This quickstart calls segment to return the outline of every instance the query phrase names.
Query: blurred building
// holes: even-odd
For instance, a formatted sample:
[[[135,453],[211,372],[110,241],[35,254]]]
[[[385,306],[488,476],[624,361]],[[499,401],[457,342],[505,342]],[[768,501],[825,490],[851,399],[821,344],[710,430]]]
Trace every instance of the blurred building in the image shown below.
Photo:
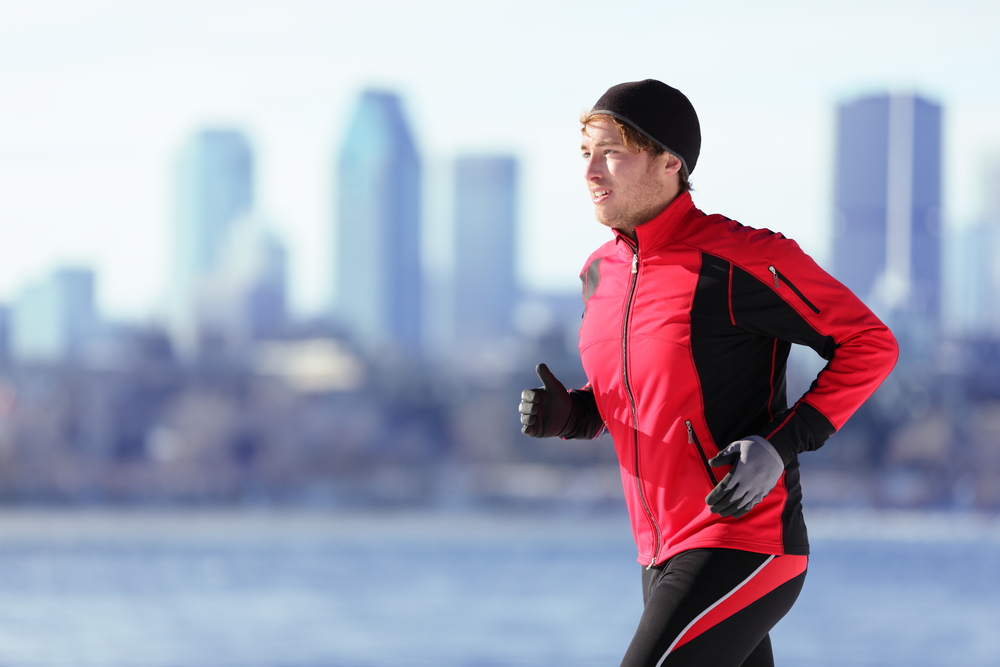
[[[213,351],[228,353],[238,356],[245,354],[249,343],[279,336],[287,324],[287,251],[285,245],[268,224],[255,216],[242,216],[232,223],[225,238],[216,267],[201,281],[196,293],[195,306],[202,343]]]
[[[361,95],[350,121],[344,143],[339,154],[336,181],[337,202],[336,221],[336,290],[335,316],[360,341],[368,345],[388,344],[412,351],[420,350],[423,286],[420,253],[421,166],[416,147],[404,115],[400,98],[392,92],[369,90]]]
[[[903,330],[936,331],[940,323],[942,278],[941,209],[941,106],[915,94],[886,94],[864,97],[841,104],[838,108],[834,200],[833,274],[866,301],[879,314]]]
[[[36,362],[55,363],[78,360],[88,339],[95,332],[96,320],[94,302],[94,272],[83,268],[60,268],[40,281],[26,286],[17,297],[11,313],[10,336],[11,357],[17,362]]]
[[[996,306],[1000,301],[1000,220],[984,218],[969,227],[957,231],[949,246],[950,277],[948,318],[949,332],[964,338],[1000,338],[1000,314]]]
[[[515,253],[517,194],[517,161],[511,156],[464,156],[457,160],[455,166],[455,273],[453,283],[455,330],[457,342],[465,347],[476,347],[490,344],[510,333],[517,294],[515,271]]]
[[[171,329],[178,349],[189,355],[199,348],[201,333],[197,318],[196,296],[203,282],[218,269],[230,229],[236,220],[250,211],[253,201],[253,157],[249,142],[241,132],[225,129],[207,129],[195,134],[182,151],[176,175],[176,216],[174,226],[174,261],[171,279],[172,286]]]
[[[983,206],[979,217],[973,224],[956,232],[949,244],[949,316],[950,332],[965,337],[1000,340],[1000,309],[996,308],[1000,300],[1000,158],[995,158],[984,170],[982,182]]]
[[[5,305],[0,305],[0,365],[8,361],[10,354],[10,308]]]

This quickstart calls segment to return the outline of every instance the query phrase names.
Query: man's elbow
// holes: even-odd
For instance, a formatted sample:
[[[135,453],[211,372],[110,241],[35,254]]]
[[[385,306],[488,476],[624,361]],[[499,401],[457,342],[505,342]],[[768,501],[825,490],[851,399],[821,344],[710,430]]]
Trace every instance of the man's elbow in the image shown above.
[[[897,340],[891,331],[888,327],[883,327],[878,334],[878,343],[880,350],[879,358],[880,366],[883,370],[883,379],[889,375],[894,368],[899,358],[899,345]]]

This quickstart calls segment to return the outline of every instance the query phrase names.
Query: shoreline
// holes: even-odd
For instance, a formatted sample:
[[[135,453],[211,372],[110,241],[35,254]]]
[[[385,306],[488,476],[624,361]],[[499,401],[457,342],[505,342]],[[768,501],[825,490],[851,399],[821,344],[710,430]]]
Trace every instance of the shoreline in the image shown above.
[[[279,539],[298,542],[383,539],[413,543],[461,541],[491,541],[568,539],[581,544],[631,543],[628,520],[622,508],[591,510],[568,508],[539,510],[487,508],[452,510],[409,509],[267,508],[96,508],[0,507],[0,545],[30,542],[128,542],[253,541]],[[805,508],[805,516],[811,541],[979,542],[1000,543],[1000,515],[973,512],[860,509]]]

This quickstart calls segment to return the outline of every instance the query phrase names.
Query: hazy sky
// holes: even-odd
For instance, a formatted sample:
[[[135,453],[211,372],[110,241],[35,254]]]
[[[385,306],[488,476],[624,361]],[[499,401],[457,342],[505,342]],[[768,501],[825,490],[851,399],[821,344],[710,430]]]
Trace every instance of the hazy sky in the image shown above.
[[[300,313],[318,312],[332,293],[332,160],[356,96],[366,86],[390,87],[404,94],[408,115],[427,166],[427,256],[434,271],[447,270],[450,162],[463,151],[506,151],[523,159],[519,272],[526,286],[576,290],[579,265],[609,232],[595,223],[582,181],[577,117],[612,84],[652,76],[684,90],[699,111],[705,139],[693,180],[698,207],[790,235],[822,261],[827,259],[834,113],[838,101],[872,91],[918,91],[945,105],[945,216],[948,226],[966,225],[980,210],[982,164],[1000,151],[1000,4],[994,0],[788,2],[684,0],[598,2],[391,0],[0,0],[0,300],[9,300],[27,282],[64,263],[90,265],[98,270],[99,306],[112,317],[143,318],[155,313],[166,291],[171,219],[171,170],[179,145],[205,125],[237,127],[248,134],[256,151],[258,207],[290,245],[294,305]]]

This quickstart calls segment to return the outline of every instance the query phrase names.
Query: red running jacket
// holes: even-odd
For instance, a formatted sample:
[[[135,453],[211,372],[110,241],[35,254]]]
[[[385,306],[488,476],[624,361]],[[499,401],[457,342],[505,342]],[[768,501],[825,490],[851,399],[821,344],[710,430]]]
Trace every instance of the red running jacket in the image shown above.
[[[802,512],[797,453],[819,448],[875,390],[893,368],[898,355],[897,343],[888,328],[849,290],[825,272],[791,240],[771,231],[753,229],[719,215],[704,215],[685,192],[654,219],[636,228],[637,241],[619,233],[590,256],[581,275],[585,307],[578,347],[598,411],[615,444],[640,563],[657,565],[679,552],[693,548],[722,547],[771,554],[809,554]],[[704,498],[729,470],[709,467],[708,460],[732,441],[755,433],[769,440],[787,465],[777,485],[757,507],[737,520],[710,513]],[[788,409],[785,388],[786,361],[792,343],[807,345],[828,361],[806,394]]]

